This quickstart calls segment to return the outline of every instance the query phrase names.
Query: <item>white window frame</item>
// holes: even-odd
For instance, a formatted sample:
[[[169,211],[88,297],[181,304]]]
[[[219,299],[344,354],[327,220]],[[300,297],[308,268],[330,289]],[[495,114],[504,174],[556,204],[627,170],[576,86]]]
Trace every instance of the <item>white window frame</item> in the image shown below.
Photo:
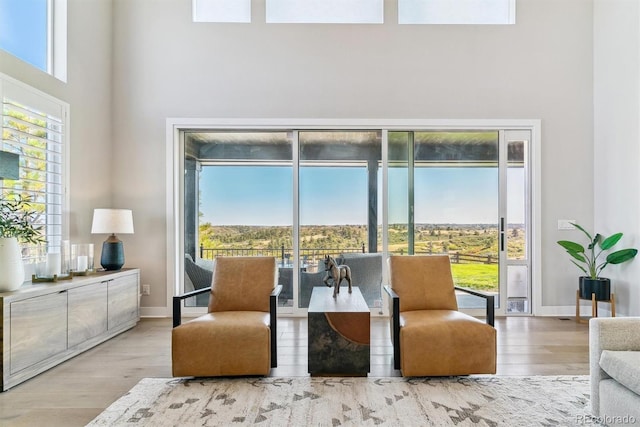
[[[60,181],[61,191],[53,194],[61,198],[60,203],[51,202],[60,208],[60,233],[55,233],[55,240],[66,240],[69,236],[69,164],[70,158],[69,151],[69,104],[8,76],[0,73],[0,100],[4,104],[5,98],[19,103],[34,110],[61,119],[60,151],[59,156],[62,162],[51,165],[60,169]],[[0,109],[0,127],[4,128],[4,109]],[[52,233],[45,230],[45,237],[51,237]],[[0,145],[0,150],[5,147],[4,140]],[[0,181],[0,188],[4,188],[3,181]],[[44,195],[49,195],[47,190]]]
[[[45,70],[33,64],[28,64],[35,68],[43,71],[51,75],[64,82],[67,82],[67,0],[46,0],[46,11],[47,15],[46,24],[46,53]],[[24,61],[20,56],[14,55],[17,58]]]
[[[184,278],[183,256],[179,256],[184,252],[183,226],[184,168],[184,150],[183,131],[197,129],[278,130],[289,129],[296,133],[298,129],[311,130],[362,130],[373,129],[382,131],[382,153],[386,157],[387,149],[387,136],[389,131],[412,129],[418,130],[497,129],[529,129],[531,133],[531,215],[532,315],[542,313],[544,309],[541,297],[541,158],[541,121],[504,119],[486,120],[411,120],[337,119],[273,119],[167,118],[166,123],[166,217],[167,253],[166,274],[167,303],[166,307],[144,315],[171,316],[172,304],[172,297],[180,292]],[[383,176],[383,221],[383,243],[386,248],[388,191],[386,184],[386,176]],[[388,283],[388,270],[385,262],[383,273],[383,284]],[[294,225],[298,220],[295,208],[298,202],[294,197]],[[297,150],[294,150],[294,168],[298,168]],[[387,315],[387,304],[383,301],[384,315]],[[297,189],[297,182],[294,178],[294,196]],[[299,316],[303,314],[294,310],[293,316]],[[298,239],[294,228],[294,243]],[[383,175],[386,163],[383,156]]]

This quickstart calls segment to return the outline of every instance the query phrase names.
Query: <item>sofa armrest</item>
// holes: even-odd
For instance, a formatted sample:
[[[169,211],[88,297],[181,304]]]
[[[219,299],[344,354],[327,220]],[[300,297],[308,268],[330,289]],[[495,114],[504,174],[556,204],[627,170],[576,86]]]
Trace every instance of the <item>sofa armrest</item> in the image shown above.
[[[603,350],[626,351],[640,351],[640,317],[628,317],[626,318],[591,318],[589,322],[589,358],[591,393],[591,405],[593,414],[599,417],[599,384],[601,380],[611,378],[600,368],[599,361]]]
[[[486,299],[486,323],[491,326],[494,326],[495,322],[495,308],[494,295],[484,292],[463,287],[458,286],[454,286],[455,290],[457,290],[476,296]]]
[[[400,369],[400,332],[399,305],[399,297],[388,284],[383,287],[389,298],[389,310],[391,317],[391,337],[393,345],[394,357],[394,369]]]

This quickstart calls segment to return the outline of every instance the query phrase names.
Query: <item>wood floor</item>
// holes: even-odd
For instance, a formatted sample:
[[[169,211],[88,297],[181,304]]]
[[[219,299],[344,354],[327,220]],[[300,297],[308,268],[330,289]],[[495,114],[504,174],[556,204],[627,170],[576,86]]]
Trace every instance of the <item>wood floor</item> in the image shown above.
[[[0,426],[84,426],[144,377],[171,377],[170,341],[171,319],[143,319],[136,327],[0,395]],[[573,319],[517,317],[495,319],[498,332],[498,358],[497,375],[588,375],[588,325],[576,323]],[[293,318],[280,318],[278,324],[278,367],[272,370],[272,376],[307,376],[307,319]],[[388,320],[374,317],[371,329],[371,376],[394,376],[400,374],[392,368],[392,349],[389,337]]]

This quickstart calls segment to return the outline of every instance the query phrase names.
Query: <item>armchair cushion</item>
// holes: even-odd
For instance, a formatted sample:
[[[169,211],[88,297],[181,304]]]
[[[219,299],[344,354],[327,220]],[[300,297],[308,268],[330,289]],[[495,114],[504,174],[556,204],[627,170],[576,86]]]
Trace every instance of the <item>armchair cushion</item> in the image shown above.
[[[477,373],[494,373],[496,369],[496,329],[473,317],[457,311],[449,310],[415,310],[400,312],[400,347],[407,350],[401,352],[401,368],[403,376],[433,376],[466,375]]]
[[[277,284],[276,262],[274,257],[217,257],[214,267],[211,294],[208,312],[229,311],[258,311],[269,312],[270,308],[268,296]]]
[[[601,368],[610,376],[618,382],[637,394],[640,395],[640,368],[640,351],[619,351],[603,350],[601,356],[599,363]]]
[[[246,375],[266,375],[271,371],[269,313],[254,311],[235,311],[210,313],[187,322],[172,330],[172,362],[173,376],[197,376],[195,377]]]
[[[438,310],[458,310],[453,280],[451,275],[449,258],[446,254],[442,256],[428,256],[429,262],[425,262],[425,256],[392,256],[389,261],[390,265],[391,281],[394,290],[400,298],[400,311],[421,310],[433,309]]]

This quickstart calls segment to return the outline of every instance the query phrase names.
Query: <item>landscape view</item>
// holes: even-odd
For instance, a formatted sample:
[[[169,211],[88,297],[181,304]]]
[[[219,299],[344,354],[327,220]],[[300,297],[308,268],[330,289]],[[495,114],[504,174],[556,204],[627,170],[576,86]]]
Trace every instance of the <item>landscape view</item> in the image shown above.
[[[417,224],[415,228],[415,254],[449,254],[452,260],[452,268],[456,284],[482,290],[497,291],[498,277],[498,233],[496,224]],[[288,226],[240,226],[236,225],[220,226],[204,223],[200,227],[200,238],[201,258],[212,259],[217,255],[273,255],[281,262],[288,264],[292,263],[292,228]],[[302,226],[300,231],[302,264],[311,270],[317,268],[318,263],[327,254],[335,256],[343,252],[366,252],[367,230],[366,225],[319,225],[317,226]],[[525,239],[522,225],[509,225],[507,251],[511,258],[524,258]],[[406,254],[408,246],[406,225],[389,225],[389,252],[396,254]],[[381,229],[378,230],[379,251],[381,251]]]

